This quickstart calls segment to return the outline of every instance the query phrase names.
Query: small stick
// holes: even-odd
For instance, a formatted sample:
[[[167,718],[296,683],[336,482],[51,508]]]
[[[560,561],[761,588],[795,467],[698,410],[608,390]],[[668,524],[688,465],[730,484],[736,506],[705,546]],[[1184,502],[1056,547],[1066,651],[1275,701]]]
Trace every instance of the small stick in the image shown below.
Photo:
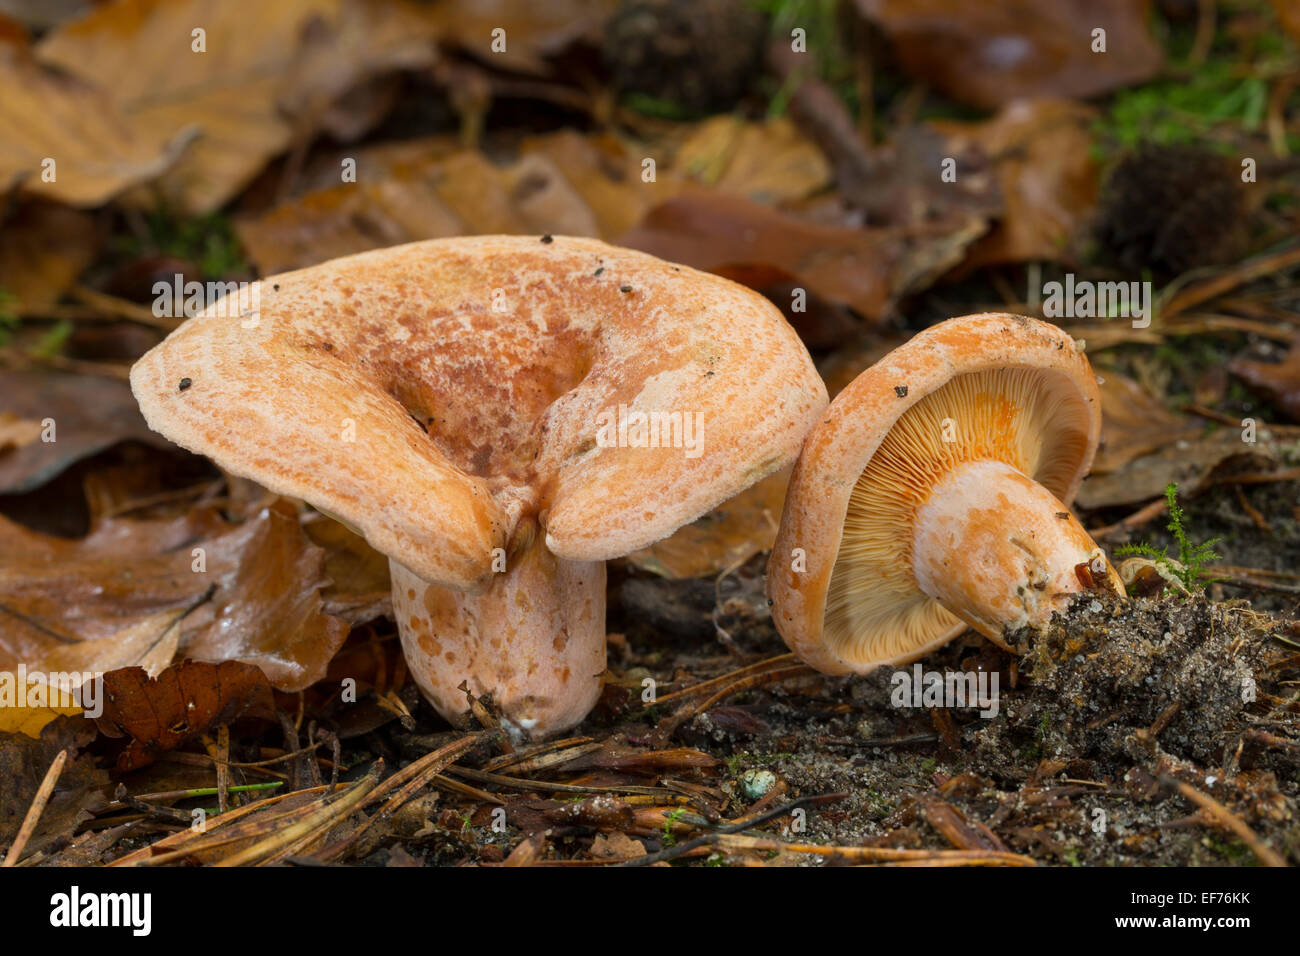
[[[17,862],[21,853],[30,839],[48,802],[67,759],[67,750],[63,749],[54,759],[35,795],[16,837],[0,867],[13,867]]]
[[[687,712],[686,720],[706,711],[715,704],[726,698],[738,693],[771,683],[776,683],[795,676],[811,675],[815,673],[812,669],[801,663],[790,667],[777,668],[747,677],[718,691],[705,700],[694,706]]]
[[[755,827],[769,820],[787,815],[800,806],[824,803],[846,798],[850,794],[844,793],[804,796],[775,807],[763,813],[720,826],[708,834],[697,837],[656,853],[623,861],[614,865],[622,867],[644,866],[677,858],[700,847],[714,843],[724,836]]]
[[[718,677],[703,681],[665,695],[658,696],[654,702],[655,706],[686,696],[697,696],[738,677],[757,671],[773,668],[777,665],[788,665],[794,661],[794,655],[790,652],[765,659],[729,672]]]
[[[1239,504],[1244,511],[1261,531],[1271,535],[1273,530],[1261,512],[1252,506],[1246,497],[1241,484],[1234,484],[1233,488]]]
[[[1168,506],[1166,499],[1161,498],[1149,503],[1119,522],[1088,532],[1095,539],[1103,538],[1121,530],[1130,530],[1147,523],[1166,511]]]
[[[1182,411],[1192,414],[1232,427],[1241,427],[1240,417],[1234,417],[1193,403],[1184,405]],[[1268,427],[1261,422],[1259,427]]]
[[[1247,824],[1228,810],[1224,805],[1190,784],[1168,775],[1161,775],[1161,782],[1175,787],[1182,795],[1195,804],[1221,826],[1231,831],[1247,845],[1263,865],[1273,867],[1284,867],[1289,866],[1284,858],[1262,841]]]

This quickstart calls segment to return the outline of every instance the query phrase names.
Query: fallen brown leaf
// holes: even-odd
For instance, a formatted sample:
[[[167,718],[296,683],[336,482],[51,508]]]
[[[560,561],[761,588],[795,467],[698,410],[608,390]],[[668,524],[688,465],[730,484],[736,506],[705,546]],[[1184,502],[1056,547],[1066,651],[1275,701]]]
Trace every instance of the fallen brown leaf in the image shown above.
[[[1254,361],[1239,358],[1230,363],[1229,370],[1244,381],[1254,390],[1262,394],[1293,421],[1300,424],[1300,335],[1296,335],[1289,350],[1280,362],[1273,363]]]
[[[690,190],[652,209],[640,224],[617,240],[620,244],[706,271],[723,272],[728,268],[762,265],[778,268],[824,298],[849,305],[867,318],[878,319],[886,314],[894,291],[894,274],[905,256],[902,241],[889,232],[815,224],[735,196]]]
[[[198,215],[218,208],[244,188],[270,160],[307,131],[294,125],[293,110],[307,108],[297,121],[309,119],[342,91],[384,70],[432,63],[433,30],[427,19],[402,3],[367,4],[358,0],[296,0],[248,5],[199,0],[158,3],[153,0],[124,0],[95,7],[87,16],[65,23],[46,36],[36,48],[39,60],[106,91],[115,107],[148,139],[172,138],[184,132],[198,137],[184,157],[155,184],[173,208]],[[194,52],[194,30],[203,29],[206,52]]]
[[[35,835],[28,843],[26,853],[34,852],[58,836],[70,833],[106,802],[103,791],[109,784],[108,774],[96,768],[95,759],[81,752],[96,737],[94,724],[80,717],[64,717],[46,726],[37,738],[19,734],[0,734],[0,844],[6,845],[14,838],[34,796],[52,762],[60,751],[67,750],[69,755],[52,798],[45,808]]]
[[[1236,460],[1257,459],[1265,465],[1273,461],[1273,445],[1262,439],[1253,444],[1244,443],[1239,429],[1227,428],[1205,436],[1165,444],[1155,451],[1131,459],[1115,472],[1089,475],[1084,481],[1074,503],[1086,509],[1132,504],[1161,497],[1169,483],[1178,483],[1181,494],[1191,495],[1205,487],[1221,468]]]
[[[1190,441],[1203,431],[1204,423],[1173,412],[1134,381],[1115,372],[1107,371],[1102,377],[1100,388],[1102,403],[1102,432],[1101,443],[1091,471],[1095,474],[1115,472],[1134,459],[1171,443]]]
[[[49,70],[33,61],[28,51],[17,43],[0,41],[0,87],[6,91],[0,102],[0,190],[17,187],[29,196],[85,207],[99,206],[135,184],[153,180],[174,163],[188,138],[179,128],[160,131],[120,113],[106,95],[93,84]]]
[[[0,664],[42,661],[81,642],[132,635],[133,646],[146,647],[150,635],[164,622],[159,613],[193,608],[181,625],[179,654],[208,661],[241,660],[261,667],[278,690],[298,691],[319,680],[349,631],[345,621],[323,613],[320,591],[329,584],[324,572],[325,553],[305,536],[292,503],[279,499],[260,509],[240,524],[229,524],[211,507],[197,506],[178,518],[139,520],[112,518],[97,523],[86,537],[76,540],[48,537],[0,518]]]
[[[196,661],[187,661],[168,667],[156,678],[150,678],[142,668],[132,667],[104,674],[105,710],[95,723],[104,734],[131,738],[117,760],[117,770],[126,771],[150,764],[164,752],[175,749],[211,727],[245,721],[274,721],[275,706],[271,687],[260,669],[237,661],[225,661],[219,664]]]
[[[772,548],[792,468],[786,468],[760,481],[694,522],[684,526],[668,538],[630,555],[625,559],[636,566],[668,578],[709,577],[740,565],[754,555]]]
[[[94,376],[53,372],[5,371],[5,387],[0,392],[0,412],[37,424],[53,439],[40,438],[0,452],[0,493],[21,493],[42,486],[74,463],[124,441],[137,441],[161,448],[173,447],[147,427],[128,386],[124,381]]]
[[[614,0],[559,0],[540,4],[533,0],[449,0],[434,6],[429,15],[445,41],[484,62],[533,75],[548,75],[551,70],[547,60],[583,38],[599,42],[601,28],[616,5]],[[493,49],[494,29],[504,30],[504,46]]]
[[[92,215],[51,202],[29,202],[21,204],[5,217],[0,232],[0,288],[17,298],[18,311],[28,312],[53,306],[73,284],[98,253],[102,236]]]
[[[971,269],[980,265],[1037,260],[1056,260],[1070,254],[1097,202],[1099,169],[1091,154],[1091,126],[1096,114],[1092,108],[1066,100],[1038,99],[1013,102],[1002,108],[993,119],[981,124],[936,123],[947,133],[955,151],[969,149],[968,140],[988,156],[996,175],[1003,205],[993,230],[974,245],[964,266]]]
[[[1151,15],[1149,0],[1059,0],[1050,4],[1031,0],[1009,0],[999,3],[971,3],[966,0],[855,0],[858,11],[885,33],[904,69],[959,102],[990,110],[1019,98],[1048,95],[1085,98],[1150,79],[1162,65],[1163,55],[1148,27]],[[1105,53],[1093,52],[1093,30],[1105,29]]]

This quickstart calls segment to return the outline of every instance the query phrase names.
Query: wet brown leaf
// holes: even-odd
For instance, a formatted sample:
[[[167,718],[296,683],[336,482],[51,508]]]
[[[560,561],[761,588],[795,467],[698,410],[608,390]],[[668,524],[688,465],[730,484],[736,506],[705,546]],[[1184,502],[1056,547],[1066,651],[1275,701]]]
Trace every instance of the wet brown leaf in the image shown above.
[[[1151,78],[1162,66],[1163,54],[1148,30],[1151,13],[1149,0],[1058,0],[1049,4],[1034,0],[1008,0],[998,3],[972,3],[967,0],[856,0],[857,10],[886,34],[903,68],[951,98],[976,107],[992,109],[1016,99],[1037,96],[1090,97]],[[1093,29],[1105,29],[1105,53],[1093,53]]]
[[[106,699],[104,714],[96,720],[101,731],[110,736],[132,738],[117,759],[117,770],[125,771],[150,764],[161,754],[176,748],[212,727],[244,721],[274,721],[275,707],[272,690],[261,669],[241,662],[228,660],[218,664],[188,660],[168,668],[153,679],[141,668],[128,668],[104,674]]]
[[[29,685],[25,700],[5,701],[0,710],[0,732],[19,732],[35,738],[42,728],[61,714],[73,715],[93,711],[103,702],[97,685],[92,683],[94,676],[127,666],[139,666],[151,675],[160,673],[172,660],[179,643],[181,610],[159,612],[122,628],[108,637],[71,644],[55,644],[39,659],[24,661],[29,672],[38,671],[48,675],[68,675],[67,687],[57,685],[43,689],[41,699],[33,701]],[[0,650],[0,664],[14,668],[16,663]]]
[[[212,624],[184,637],[181,650],[188,656],[207,661],[238,660],[258,665],[278,690],[298,692],[322,677],[329,662],[346,637],[349,629],[345,621],[323,613],[320,590],[329,584],[325,572],[325,554],[304,535],[292,504],[282,499],[239,528],[235,535],[244,538],[232,571],[223,576],[211,606]]]
[[[212,508],[198,506],[179,518],[143,520],[115,518],[99,522],[84,539],[50,538],[0,518],[0,661],[40,661],[75,644],[130,634],[143,645],[150,631],[146,623],[161,612],[194,607],[181,624],[180,654],[210,661],[237,659],[258,665],[279,690],[297,691],[319,680],[349,631],[345,621],[323,613],[320,592],[329,583],[324,573],[325,553],[305,536],[292,503],[279,499],[239,524],[228,523]]]
[[[762,266],[777,268],[826,299],[848,305],[868,318],[878,319],[887,312],[893,293],[895,271],[904,259],[902,241],[888,232],[815,224],[738,197],[692,189],[652,209],[638,226],[617,240],[623,245],[706,271],[725,273],[728,268]]]

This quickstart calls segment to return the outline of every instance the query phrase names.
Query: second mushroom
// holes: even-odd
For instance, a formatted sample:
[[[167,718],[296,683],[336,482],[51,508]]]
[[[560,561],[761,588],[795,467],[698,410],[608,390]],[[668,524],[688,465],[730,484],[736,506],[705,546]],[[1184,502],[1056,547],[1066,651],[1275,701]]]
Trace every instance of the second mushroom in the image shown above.
[[[827,405],[825,389],[795,332],[767,300],[729,281],[591,240],[550,236],[434,240],[357,255],[261,280],[256,310],[232,315],[219,302],[178,329],[132,368],[131,385],[151,428],[276,492],[304,500],[355,528],[391,560],[395,612],[409,667],[425,696],[453,723],[466,714],[467,696],[491,694],[508,728],[539,737],[571,727],[587,714],[599,696],[605,664],[605,561],[652,544],[794,459],[805,434]]]
[[[1048,323],[1009,314],[979,314],[945,321],[916,335],[863,373],[840,393],[810,434],[795,469],[766,578],[775,624],[789,647],[807,663],[827,673],[864,673],[878,666],[912,661],[971,627],[1004,648],[1007,631],[1044,622],[1073,595],[1093,585],[1123,592],[1112,565],[1068,508],[1093,459],[1100,433],[1100,393],[1086,358],[1069,335]]]

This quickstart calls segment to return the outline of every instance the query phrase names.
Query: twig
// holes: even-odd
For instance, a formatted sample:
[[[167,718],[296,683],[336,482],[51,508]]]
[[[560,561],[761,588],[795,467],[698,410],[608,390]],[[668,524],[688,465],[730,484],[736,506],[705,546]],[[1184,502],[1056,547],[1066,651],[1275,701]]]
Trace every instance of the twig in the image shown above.
[[[30,805],[16,837],[0,867],[11,867],[15,865],[30,839],[48,802],[67,759],[67,749],[59,752],[52,762]]]
[[[690,851],[717,841],[720,837],[756,827],[769,820],[783,816],[802,806],[831,802],[847,798],[848,792],[818,795],[809,795],[793,800],[750,818],[719,826],[713,832],[697,837],[661,851],[614,864],[621,867],[644,866],[677,858]]]
[[[338,799],[322,807],[304,820],[276,832],[271,836],[219,861],[215,865],[221,867],[236,866],[262,860],[285,848],[302,841],[308,836],[321,835],[336,823],[342,820],[358,808],[377,784],[377,766],[355,784]]]
[[[1262,841],[1246,823],[1232,813],[1219,802],[1190,784],[1164,773],[1160,778],[1162,783],[1175,787],[1182,795],[1195,804],[1221,826],[1231,831],[1248,846],[1263,865],[1273,867],[1284,867],[1288,865],[1284,858]]]
[[[718,677],[703,681],[677,691],[656,697],[653,707],[680,698],[698,696],[741,676],[773,668],[777,665],[787,665],[795,659],[793,653],[786,653],[762,660],[729,672]]]
[[[1166,499],[1160,498],[1144,506],[1119,522],[1089,531],[1094,540],[1110,536],[1118,531],[1134,529],[1154,519],[1166,511],[1168,507]]]

